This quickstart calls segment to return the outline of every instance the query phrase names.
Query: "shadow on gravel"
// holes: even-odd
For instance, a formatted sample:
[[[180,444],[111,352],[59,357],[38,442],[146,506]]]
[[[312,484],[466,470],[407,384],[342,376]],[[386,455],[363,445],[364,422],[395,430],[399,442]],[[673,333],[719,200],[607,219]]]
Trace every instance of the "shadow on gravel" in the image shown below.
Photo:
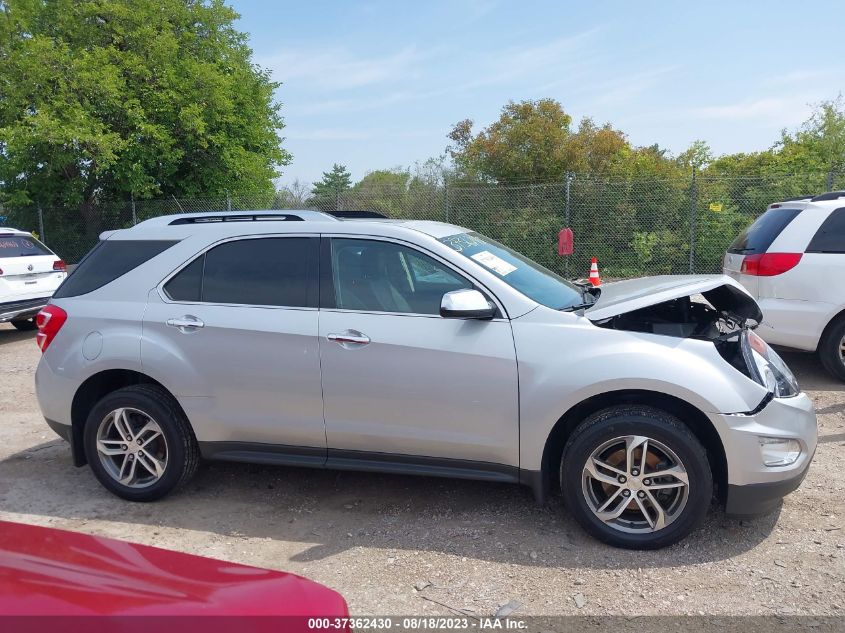
[[[809,391],[845,391],[845,383],[834,378],[822,366],[816,354],[808,353],[779,351],[785,362],[795,375],[802,390]]]
[[[36,332],[34,331],[19,331],[11,326],[7,327],[0,326],[0,345],[9,344],[22,341],[29,339],[33,339],[34,340]]]
[[[587,536],[557,500],[548,507],[537,507],[528,489],[514,485],[456,480],[234,464],[207,464],[184,489],[157,503],[128,503],[111,495],[97,483],[89,469],[72,467],[68,445],[57,439],[0,460],[0,511],[69,519],[73,528],[82,530],[88,522],[115,522],[193,530],[228,536],[258,538],[301,543],[304,548],[290,559],[303,562],[325,559],[355,547],[443,552],[467,558],[529,566],[614,569],[656,567],[679,567],[731,558],[752,548],[771,535],[780,511],[751,521],[728,519],[720,510],[713,508],[702,528],[680,544],[655,552],[634,552],[610,548]],[[282,559],[275,566],[284,568]]]

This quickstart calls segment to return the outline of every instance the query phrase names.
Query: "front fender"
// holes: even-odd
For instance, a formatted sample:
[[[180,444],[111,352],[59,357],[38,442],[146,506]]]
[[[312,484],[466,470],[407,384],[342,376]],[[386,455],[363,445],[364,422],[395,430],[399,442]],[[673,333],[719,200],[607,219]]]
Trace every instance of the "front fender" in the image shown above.
[[[707,414],[742,412],[754,409],[766,395],[765,389],[742,374],[724,360],[712,342],[600,328],[583,317],[538,310],[512,323],[519,367],[520,401],[520,465],[523,469],[540,470],[545,442],[558,420],[573,407],[591,397],[620,390],[643,390],[668,394],[686,402]],[[721,436],[725,431],[717,428]]]

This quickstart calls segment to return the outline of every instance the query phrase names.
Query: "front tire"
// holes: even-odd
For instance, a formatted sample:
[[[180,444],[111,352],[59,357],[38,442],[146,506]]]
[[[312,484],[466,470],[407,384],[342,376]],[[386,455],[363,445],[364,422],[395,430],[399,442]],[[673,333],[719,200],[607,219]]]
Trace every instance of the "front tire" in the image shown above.
[[[15,320],[11,321],[12,325],[18,330],[23,331],[33,331],[37,329],[34,317],[29,319]]]
[[[121,498],[133,501],[151,501],[159,499],[189,480],[196,471],[199,461],[199,449],[190,425],[173,397],[164,389],[156,385],[140,384],[119,389],[107,395],[94,406],[87,419],[83,436],[86,458],[93,472],[103,486]]]
[[[819,343],[818,352],[820,360],[825,369],[833,376],[845,382],[845,315],[843,315],[829,325],[823,334]]]
[[[575,429],[564,448],[560,469],[561,489],[565,503],[576,519],[591,535],[613,546],[631,549],[657,549],[677,542],[694,530],[702,521],[709,507],[713,491],[713,478],[705,450],[689,429],[673,416],[654,408],[639,406],[617,406],[600,411],[587,418]]]

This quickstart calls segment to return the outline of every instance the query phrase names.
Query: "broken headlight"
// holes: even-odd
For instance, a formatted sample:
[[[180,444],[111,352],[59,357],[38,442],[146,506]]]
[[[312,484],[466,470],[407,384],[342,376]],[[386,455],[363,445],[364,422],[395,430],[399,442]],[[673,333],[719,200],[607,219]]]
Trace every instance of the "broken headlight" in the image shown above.
[[[799,394],[799,386],[793,374],[779,355],[761,338],[751,330],[744,330],[741,335],[741,345],[742,353],[752,378],[773,393],[777,397],[790,397]]]

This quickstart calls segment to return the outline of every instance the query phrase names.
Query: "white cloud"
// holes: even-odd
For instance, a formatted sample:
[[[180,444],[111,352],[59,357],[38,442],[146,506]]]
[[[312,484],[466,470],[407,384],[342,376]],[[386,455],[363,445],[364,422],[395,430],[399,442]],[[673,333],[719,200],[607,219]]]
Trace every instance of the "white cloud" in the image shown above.
[[[289,132],[284,136],[288,139],[297,140],[324,141],[366,140],[372,137],[367,131],[344,128],[318,128],[318,129]]]
[[[818,100],[818,95],[804,94],[799,96],[770,97],[753,100],[745,100],[733,103],[692,108],[688,114],[693,118],[723,120],[749,120],[778,123],[783,126],[788,126],[800,123],[808,117],[812,110],[812,103]]]
[[[300,131],[295,130],[286,134],[284,138],[294,140],[323,141],[365,141],[382,139],[395,139],[428,138],[437,132],[431,130],[409,129],[404,129],[396,131],[386,128],[355,129],[336,127],[328,127],[326,128],[307,129]]]
[[[477,78],[462,85],[463,89],[468,89],[520,80],[529,80],[533,78],[547,79],[565,74],[584,73],[593,62],[596,56],[586,54],[587,49],[591,47],[598,29],[592,29],[537,45],[506,47],[493,56],[487,55],[481,63],[476,63],[477,68],[465,69],[466,75]]]
[[[396,52],[378,57],[358,57],[344,49],[336,48],[317,51],[302,49],[284,49],[275,54],[259,60],[260,65],[273,71],[273,79],[287,83],[305,83],[327,90],[350,89],[395,81],[419,74],[416,68],[417,63],[426,57],[414,47],[407,47]]]

